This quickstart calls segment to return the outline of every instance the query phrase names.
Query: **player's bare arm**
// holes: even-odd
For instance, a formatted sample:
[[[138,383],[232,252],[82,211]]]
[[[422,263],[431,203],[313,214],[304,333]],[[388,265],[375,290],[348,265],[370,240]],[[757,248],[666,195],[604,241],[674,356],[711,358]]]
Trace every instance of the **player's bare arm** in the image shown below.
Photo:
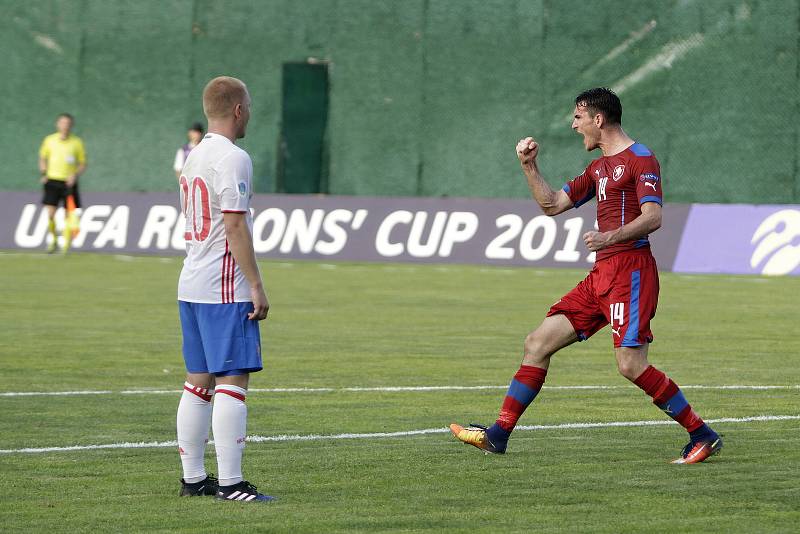
[[[249,320],[262,320],[266,318],[269,308],[269,303],[265,292],[256,260],[251,235],[245,218],[246,214],[228,212],[223,214],[225,230],[230,249],[242,272],[250,285],[254,308],[254,311],[247,315]]]
[[[567,210],[572,207],[572,203],[567,194],[562,190],[554,191],[544,179],[539,171],[537,161],[539,145],[532,137],[527,137],[517,142],[516,152],[523,170],[526,176],[528,185],[533,197],[546,215],[555,216]]]
[[[647,202],[641,205],[641,215],[636,218],[632,222],[612,231],[606,232],[591,231],[584,234],[583,239],[590,251],[597,251],[617,243],[639,239],[657,230],[661,227],[662,217],[662,206],[655,202]]]
[[[39,170],[41,175],[40,180],[41,183],[45,183],[47,180],[47,159],[45,158],[40,157],[39,160]]]

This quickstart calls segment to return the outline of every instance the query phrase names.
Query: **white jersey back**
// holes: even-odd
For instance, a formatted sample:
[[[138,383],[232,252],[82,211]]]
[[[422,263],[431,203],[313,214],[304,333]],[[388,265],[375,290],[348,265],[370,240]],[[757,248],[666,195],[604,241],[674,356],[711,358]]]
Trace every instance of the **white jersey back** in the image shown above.
[[[210,133],[189,153],[180,178],[180,196],[181,206],[186,217],[185,237],[187,254],[180,277],[178,288],[178,300],[202,303],[252,302],[249,285],[229,249],[224,226],[223,213],[228,212],[244,213],[252,234],[252,216],[249,208],[251,192],[252,163],[248,154],[225,137],[217,134]]]

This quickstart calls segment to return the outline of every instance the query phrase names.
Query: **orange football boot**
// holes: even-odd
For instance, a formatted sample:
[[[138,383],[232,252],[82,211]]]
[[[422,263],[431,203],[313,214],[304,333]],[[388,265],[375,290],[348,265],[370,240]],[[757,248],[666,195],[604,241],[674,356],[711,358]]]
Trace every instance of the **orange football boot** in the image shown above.
[[[699,463],[718,453],[721,449],[723,445],[722,438],[718,435],[711,440],[705,441],[691,442],[685,446],[681,454],[681,457],[671,462],[674,464],[690,464]]]
[[[505,454],[505,447],[496,447],[489,439],[487,435],[487,428],[483,426],[472,424],[466,428],[454,423],[449,427],[454,436],[459,440],[466,444],[472,445],[488,454]]]

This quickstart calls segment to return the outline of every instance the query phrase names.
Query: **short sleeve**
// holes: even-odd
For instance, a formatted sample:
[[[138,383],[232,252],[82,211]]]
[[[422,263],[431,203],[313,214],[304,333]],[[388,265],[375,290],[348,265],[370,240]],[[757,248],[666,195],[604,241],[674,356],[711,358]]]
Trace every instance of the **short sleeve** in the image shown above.
[[[49,157],[50,151],[48,140],[48,138],[45,138],[42,143],[39,150],[39,157],[43,159],[47,159]]]
[[[246,152],[238,149],[222,159],[218,165],[215,181],[215,189],[218,195],[222,212],[236,212],[243,213],[248,211],[251,192],[252,162]]]
[[[86,164],[86,154],[84,145],[82,139],[77,139],[76,154],[76,159],[79,164]]]
[[[182,148],[179,148],[176,153],[173,165],[173,167],[176,172],[181,172],[183,168],[184,164],[184,152]]]
[[[636,187],[636,192],[640,205],[649,202],[655,202],[663,206],[662,184],[660,166],[655,157],[649,157],[642,160],[639,166]]]
[[[582,174],[568,181],[563,188],[572,202],[574,207],[577,208],[589,201],[595,196],[595,186],[594,181],[591,177],[590,172],[590,167],[587,167]]]

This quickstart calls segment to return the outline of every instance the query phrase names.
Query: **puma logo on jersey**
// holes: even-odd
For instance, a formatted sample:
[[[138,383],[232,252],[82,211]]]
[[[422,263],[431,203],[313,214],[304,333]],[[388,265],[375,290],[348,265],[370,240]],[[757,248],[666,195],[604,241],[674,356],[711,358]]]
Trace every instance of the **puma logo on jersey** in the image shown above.
[[[612,332],[612,333],[617,336],[620,336],[620,331],[619,333],[620,328],[616,329],[611,328]]]
[[[649,186],[653,188],[654,191],[656,191],[656,184],[648,182],[645,182],[645,186]]]
[[[597,198],[598,202],[602,201],[607,199],[606,189],[608,181],[608,177],[603,177],[599,179],[598,184]]]

